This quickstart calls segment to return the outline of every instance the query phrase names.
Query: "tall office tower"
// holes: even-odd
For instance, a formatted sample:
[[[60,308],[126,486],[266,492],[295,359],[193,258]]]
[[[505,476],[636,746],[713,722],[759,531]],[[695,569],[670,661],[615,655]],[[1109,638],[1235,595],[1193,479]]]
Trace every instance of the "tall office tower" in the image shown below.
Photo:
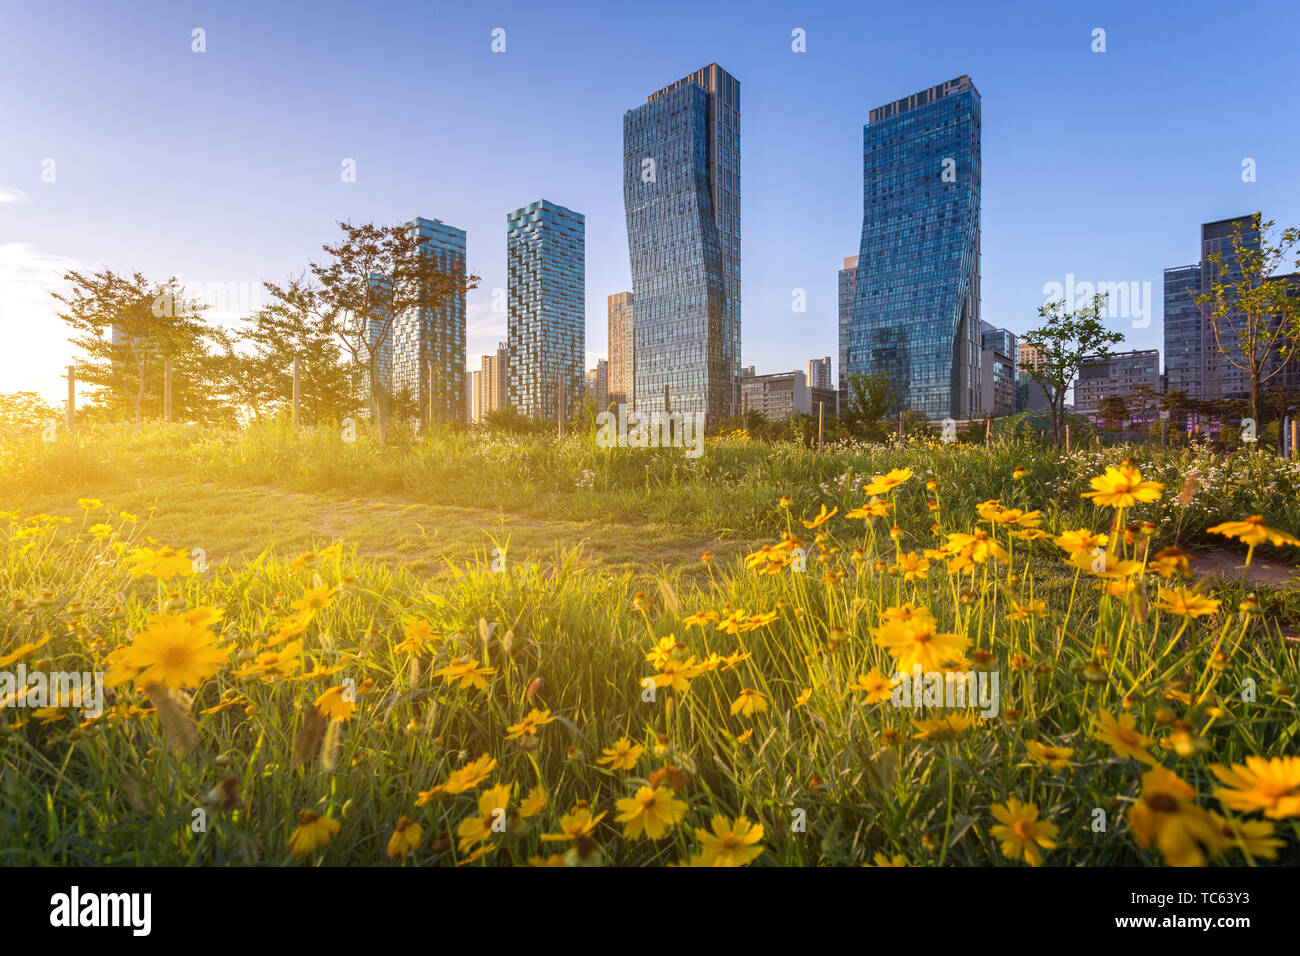
[[[830,389],[832,385],[831,360],[829,356],[809,360],[807,371],[807,384],[809,388]]]
[[[1009,415],[1018,410],[1019,401],[1018,392],[1019,385],[1017,367],[1018,337],[1008,330],[1000,329],[985,321],[980,321],[981,343],[982,407],[985,414],[996,417]]]
[[[847,363],[847,352],[850,336],[854,305],[858,256],[844,257],[843,267],[838,274],[838,298],[839,388],[842,403],[846,402],[848,389],[846,369]]]
[[[607,296],[608,325],[609,377],[608,397],[610,402],[626,404],[634,408],[634,300],[633,293],[625,291]]]
[[[886,372],[898,406],[935,419],[965,419],[981,415],[981,364],[979,331],[980,265],[981,102],[969,77],[965,75],[872,110],[864,130],[864,209],[853,313],[842,374]]]
[[[1197,264],[1165,269],[1163,284],[1164,344],[1167,391],[1183,391],[1191,400],[1204,400],[1205,372],[1205,330],[1201,307],[1195,300],[1201,289],[1202,274],[1201,265]]]
[[[509,404],[525,415],[546,419],[556,418],[562,401],[566,415],[581,399],[585,382],[585,216],[543,199],[516,210],[507,216],[508,300],[508,349],[507,392]]]
[[[672,412],[703,412],[709,424],[740,414],[741,247],[739,83],[714,63],[650,95],[647,102],[624,115],[624,194],[635,309],[634,336],[634,392],[638,412],[663,411],[666,394]]]
[[[466,317],[465,294],[461,292],[450,297],[437,307],[415,309],[395,319],[391,328],[390,341],[381,344],[382,363],[391,367],[387,384],[394,395],[405,394],[417,402],[419,409],[430,409],[430,390],[434,415],[440,420],[464,420],[467,405],[465,372],[466,362]],[[463,286],[466,276],[466,232],[436,220],[417,217],[405,225],[408,231],[425,237],[425,252],[434,257],[440,270],[454,275]],[[388,281],[375,276],[371,281]]]

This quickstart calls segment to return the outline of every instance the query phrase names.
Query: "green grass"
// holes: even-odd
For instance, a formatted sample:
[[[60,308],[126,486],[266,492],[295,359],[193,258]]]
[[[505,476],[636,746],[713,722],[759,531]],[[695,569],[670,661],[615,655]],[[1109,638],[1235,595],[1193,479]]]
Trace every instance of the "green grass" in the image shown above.
[[[1298,646],[1286,638],[1297,607],[1294,591],[1258,586],[1259,613],[1239,615],[1240,580],[1215,579],[1219,612],[1188,623],[1153,606],[1168,581],[1148,576],[1133,597],[1110,597],[1065,566],[1055,544],[1008,540],[1012,557],[956,574],[934,559],[925,580],[908,582],[875,566],[896,560],[888,523],[842,519],[863,500],[861,480],[906,464],[917,474],[894,493],[901,551],[922,551],[979,522],[974,506],[989,499],[1044,510],[1044,530],[1104,529],[1111,513],[1080,498],[1091,477],[1126,454],[1113,448],[1058,457],[1029,446],[850,446],[822,452],[733,441],[712,446],[695,462],[678,450],[602,451],[581,433],[562,441],[456,432],[376,446],[272,426],[244,433],[172,428],[83,430],[74,444],[44,444],[29,435],[0,440],[0,507],[21,513],[0,526],[0,658],[49,633],[21,662],[50,671],[103,669],[110,652],[139,634],[162,608],[219,606],[227,665],[171,701],[190,715],[166,732],[143,690],[128,682],[114,693],[114,716],[78,727],[79,715],[6,708],[0,724],[0,860],[14,864],[289,864],[288,838],[303,809],[339,820],[339,834],[307,862],[391,865],[384,848],[401,815],[424,826],[424,840],[406,863],[449,864],[464,859],[454,835],[489,785],[510,784],[512,808],[541,784],[549,802],[534,818],[510,820],[482,862],[503,865],[570,849],[542,839],[580,799],[606,815],[592,835],[605,863],[662,864],[690,857],[714,814],[758,820],[766,828],[757,864],[852,864],[901,853],[911,864],[1005,865],[989,808],[1011,797],[1031,802],[1060,830],[1049,864],[1159,864],[1161,852],[1139,846],[1125,812],[1141,795],[1143,766],[1089,736],[1098,708],[1130,712],[1150,739],[1171,735],[1167,709],[1206,749],[1184,758],[1151,742],[1146,751],[1196,789],[1196,810],[1256,821],[1219,805],[1209,765],[1296,752]],[[948,740],[916,739],[916,720],[952,713],[863,703],[852,681],[893,661],[871,638],[884,609],[907,601],[928,606],[942,629],[968,637],[975,667],[999,673],[1001,712]],[[1208,525],[1253,513],[1296,533],[1300,468],[1257,455],[1224,459],[1151,449],[1133,452],[1146,477],[1166,483],[1163,498],[1128,515],[1156,526],[1149,554],[1167,544],[1209,546]],[[237,675],[291,612],[290,604],[319,583],[343,588],[301,637],[306,665],[335,671],[268,682]],[[660,841],[624,839],[615,805],[668,763],[682,771],[687,816]],[[680,656],[749,655],[694,678],[686,692],[644,686],[657,671],[645,655],[669,633],[683,643]],[[208,555],[207,570],[165,583],[130,576],[124,558],[148,538]],[[318,748],[296,746],[322,691],[372,681],[350,721],[331,724]],[[742,556],[789,530],[805,541],[807,570],[761,575],[743,567]],[[499,762],[482,786],[416,807],[416,796],[483,752]],[[484,690],[458,688],[434,673],[464,654],[493,669]],[[736,634],[685,622],[692,613],[775,615],[774,620]],[[634,771],[611,771],[594,760],[623,735],[646,748]],[[507,728],[536,706],[555,715],[528,747],[507,739]],[[1070,768],[1055,772],[1028,759],[1029,740],[1073,749]],[[1300,838],[1294,818],[1276,821],[1280,862],[1300,862]],[[825,506],[838,509],[820,554],[800,522]],[[420,654],[400,646],[410,621],[428,621],[437,637]],[[750,717],[730,712],[743,688],[761,693],[768,708]],[[295,568],[297,555],[342,540],[343,555]],[[224,810],[206,795],[225,778],[237,781],[239,798]],[[1045,616],[1016,620],[1012,602],[1045,601]],[[1222,844],[1214,862],[1267,862]],[[1200,483],[1185,508],[1177,494],[1193,470]],[[937,479],[939,512],[926,507],[928,476]],[[76,498],[100,497],[110,509],[83,512]],[[1287,550],[1260,548],[1254,559],[1293,560]],[[492,571],[493,547],[508,542],[503,568]],[[100,520],[113,529],[103,541],[85,532]],[[239,705],[207,714],[227,694]]]

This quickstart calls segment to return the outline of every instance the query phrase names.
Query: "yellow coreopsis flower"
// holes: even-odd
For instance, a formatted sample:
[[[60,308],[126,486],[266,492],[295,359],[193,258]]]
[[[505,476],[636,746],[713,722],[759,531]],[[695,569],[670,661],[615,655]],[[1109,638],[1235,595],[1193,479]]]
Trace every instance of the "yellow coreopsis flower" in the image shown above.
[[[1266,759],[1261,756],[1247,756],[1244,764],[1233,764],[1229,767],[1219,764],[1210,765],[1211,772],[1226,786],[1215,790],[1214,794],[1225,807],[1241,812],[1261,812],[1272,820],[1300,816],[1300,757],[1285,756]]]
[[[851,692],[864,692],[866,696],[864,702],[868,704],[878,703],[890,700],[896,679],[890,678],[878,669],[874,668],[867,673],[858,675],[854,682],[849,685],[847,689]]]
[[[1122,712],[1117,720],[1107,709],[1101,708],[1096,719],[1092,737],[1110,746],[1119,756],[1138,760],[1147,764],[1153,765],[1157,762],[1147,749],[1153,741],[1135,730],[1136,719],[1132,713]]]
[[[901,621],[888,619],[880,626],[871,629],[874,643],[888,651],[896,660],[898,670],[910,674],[918,664],[923,672],[939,670],[946,661],[960,658],[971,643],[969,638],[959,634],[938,632],[936,621],[927,614]]]
[[[88,511],[97,510],[103,507],[102,500],[95,498],[78,498],[78,506],[84,510]]]
[[[1300,546],[1300,539],[1286,532],[1266,526],[1261,515],[1253,515],[1244,520],[1225,522],[1207,529],[1208,532],[1238,539],[1252,548],[1267,541],[1275,546],[1288,545]]]
[[[975,724],[977,720],[975,716],[960,714],[951,714],[943,717],[918,719],[912,721],[918,732],[913,735],[914,739],[931,740],[946,740],[955,738]]]
[[[1171,590],[1160,590],[1155,606],[1160,610],[1186,617],[1195,618],[1217,612],[1222,602],[1218,599],[1209,598],[1192,589],[1179,587]]]
[[[652,679],[656,687],[669,687],[680,693],[684,693],[689,690],[691,681],[700,675],[700,670],[696,665],[694,656],[690,656],[684,661],[668,660],[661,665],[659,673],[653,675]]]
[[[1007,615],[1010,620],[1021,622],[1034,618],[1047,618],[1046,602],[1042,600],[1032,600],[1022,604],[1014,599],[1011,600],[1012,610]]]
[[[910,866],[904,854],[900,853],[890,857],[882,852],[876,852],[873,857],[872,861],[862,865],[865,867],[888,868],[904,868]]]
[[[509,726],[507,730],[506,739],[516,739],[526,736],[536,736],[539,728],[555,720],[548,709],[540,709],[534,708],[517,723]]]
[[[846,513],[845,519],[866,519],[876,517],[885,517],[893,507],[892,503],[873,496],[868,502]]]
[[[871,482],[863,488],[863,493],[869,495],[881,495],[889,493],[895,488],[913,477],[913,473],[910,467],[899,469],[891,469],[887,474],[874,476]]]
[[[896,563],[892,569],[895,573],[902,574],[905,581],[910,581],[927,578],[930,563],[928,559],[913,552],[897,555]]]
[[[733,716],[738,714],[744,717],[750,717],[757,713],[761,713],[767,710],[767,702],[765,697],[755,689],[746,687],[741,690],[738,696],[732,703],[730,707],[730,712]]]
[[[1029,754],[1036,762],[1044,765],[1053,770],[1064,770],[1071,766],[1069,758],[1074,752],[1072,748],[1057,747],[1046,745],[1036,741],[1026,741],[1026,747]]]
[[[1066,532],[1054,539],[1054,543],[1069,553],[1085,553],[1089,554],[1098,549],[1104,549],[1109,541],[1109,535],[1105,533],[1094,534],[1086,529],[1078,529]]]
[[[272,678],[286,676],[299,670],[302,666],[301,653],[301,643],[294,641],[277,650],[269,650],[258,654],[253,661],[237,671],[237,677],[263,677]]]
[[[1010,859],[1024,858],[1031,866],[1041,865],[1043,858],[1042,849],[1054,849],[1059,828],[1055,825],[1038,819],[1039,811],[1034,803],[1022,803],[1015,798],[1009,798],[1006,803],[992,806],[991,813],[1000,823],[990,828],[991,834],[1000,841],[1003,855]]]
[[[763,853],[765,848],[759,844],[765,834],[762,824],[753,824],[744,816],[738,817],[733,824],[728,818],[722,815],[715,815],[711,822],[711,832],[700,828],[695,828],[695,832],[703,847],[700,865],[716,867],[735,867],[744,866]]]
[[[467,853],[478,844],[491,839],[494,833],[501,833],[505,831],[510,788],[507,784],[499,784],[480,793],[478,801],[478,815],[466,818],[459,825],[457,831],[459,852],[463,854]]]
[[[137,579],[147,574],[161,581],[169,581],[174,577],[188,577],[194,573],[192,561],[186,552],[174,548],[160,547],[156,549],[145,547],[139,547],[132,550],[126,560],[131,566],[129,570],[133,577]]]
[[[348,721],[357,707],[354,695],[349,688],[342,685],[337,685],[325,691],[314,700],[313,705],[324,717],[343,722]]]
[[[828,513],[825,504],[822,504],[818,515],[812,521],[804,520],[801,522],[807,530],[815,529],[824,524],[838,513],[838,505]]]
[[[172,688],[193,687],[216,673],[229,657],[230,649],[216,646],[214,634],[202,623],[208,619],[191,612],[179,615],[163,614],[151,616],[147,629],[136,635],[132,643],[110,655],[110,673],[106,681],[112,687],[133,679],[141,686],[156,683]]]
[[[597,759],[597,764],[608,765],[611,770],[633,770],[645,749],[643,745],[634,744],[626,737],[621,737],[612,748],[602,749],[603,756]]]
[[[423,829],[421,825],[405,816],[401,816],[387,845],[387,855],[390,859],[399,856],[405,857],[408,853],[418,848],[423,836]]]
[[[1083,493],[1083,497],[1092,499],[1095,505],[1123,509],[1128,508],[1139,502],[1153,502],[1159,500],[1164,484],[1143,480],[1139,469],[1126,463],[1118,467],[1108,466],[1103,475],[1089,479],[1094,491]]]
[[[36,650],[42,647],[51,640],[51,634],[47,631],[42,634],[42,637],[32,642],[27,642],[17,647],[10,654],[0,657],[0,667],[5,667],[28,656]]]
[[[546,806],[548,797],[544,788],[539,784],[531,789],[519,806],[519,816],[526,819],[536,815]]]
[[[624,824],[624,838],[635,839],[643,835],[653,840],[659,839],[681,820],[689,810],[688,804],[675,798],[675,793],[671,788],[662,786],[653,789],[647,786],[641,786],[633,797],[616,800],[616,821]]]
[[[482,756],[449,773],[447,781],[428,790],[419,792],[416,806],[424,806],[440,793],[454,795],[475,788],[489,776],[497,764],[497,760],[486,753]]]
[[[452,659],[447,665],[433,672],[433,676],[439,676],[449,683],[459,681],[459,687],[463,689],[473,687],[483,691],[488,686],[484,676],[495,673],[497,669],[490,667],[482,667],[477,660],[469,655]]]
[[[1141,848],[1146,849],[1154,842],[1168,864],[1178,867],[1203,865],[1206,854],[1216,855],[1228,845],[1211,816],[1195,804],[1195,790],[1171,771],[1161,765],[1143,773],[1140,798],[1127,812],[1129,826]]]
[[[588,806],[575,806],[570,812],[562,817],[560,821],[560,833],[554,834],[543,834],[540,839],[545,842],[572,842],[585,837],[590,837],[596,826],[606,815],[605,810],[595,815]]]
[[[327,846],[334,835],[338,833],[342,823],[329,817],[323,816],[309,810],[301,812],[299,821],[289,838],[288,847],[295,855],[306,856],[319,847]]]

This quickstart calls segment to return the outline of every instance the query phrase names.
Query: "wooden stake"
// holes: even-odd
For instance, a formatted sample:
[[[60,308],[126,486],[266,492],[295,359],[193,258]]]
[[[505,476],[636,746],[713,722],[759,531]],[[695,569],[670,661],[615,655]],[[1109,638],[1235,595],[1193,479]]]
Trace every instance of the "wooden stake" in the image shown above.
[[[169,359],[164,362],[164,419],[166,423],[170,424],[172,416],[172,365]]]
[[[823,431],[824,409],[824,401],[819,403],[818,430],[818,451],[822,450],[823,444]]]
[[[1300,436],[1300,423],[1294,415],[1290,424],[1290,433],[1291,437],[1290,446],[1290,456],[1294,459],[1300,459],[1300,448],[1298,448],[1298,436]]]
[[[301,361],[299,356],[295,356],[293,364],[292,383],[292,422],[295,430],[299,427],[300,421],[300,387]]]
[[[69,365],[68,370],[68,431],[73,432],[73,425],[77,419],[77,365]],[[1296,437],[1291,437],[1293,445]],[[1290,433],[1295,436],[1295,430]]]
[[[1067,454],[1070,452],[1070,425],[1066,423],[1065,428],[1065,450]]]

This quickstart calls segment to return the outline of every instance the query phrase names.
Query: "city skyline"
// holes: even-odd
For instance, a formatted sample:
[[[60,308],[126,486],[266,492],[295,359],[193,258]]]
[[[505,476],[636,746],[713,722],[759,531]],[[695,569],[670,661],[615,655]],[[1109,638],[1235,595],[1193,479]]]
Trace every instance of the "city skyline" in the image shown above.
[[[910,14],[887,13],[877,30],[855,30],[867,14],[851,10],[786,12],[760,5],[731,31],[675,31],[665,23],[641,24],[616,51],[593,51],[609,81],[583,88],[564,82],[576,68],[567,67],[536,91],[519,83],[558,38],[554,27],[523,8],[497,8],[508,37],[504,54],[491,53],[493,21],[451,14],[437,43],[468,78],[470,119],[439,103],[419,107],[440,130],[435,143],[473,137],[462,150],[394,148],[378,138],[408,96],[360,115],[346,106],[388,88],[393,70],[378,56],[379,42],[397,42],[389,15],[379,10],[369,32],[344,46],[320,30],[271,15],[250,35],[248,5],[180,18],[142,13],[112,17],[85,5],[91,36],[62,36],[53,17],[18,11],[0,66],[10,127],[0,174],[0,320],[16,330],[18,347],[0,361],[2,387],[60,395],[59,376],[72,351],[46,291],[63,268],[107,267],[255,291],[262,280],[281,281],[318,254],[334,219],[407,222],[412,212],[454,223],[468,232],[468,269],[484,278],[467,300],[470,362],[505,336],[505,313],[493,310],[493,292],[506,286],[501,242],[484,224],[539,194],[562,195],[587,212],[591,241],[585,307],[588,368],[606,354],[605,297],[631,286],[622,204],[619,124],[626,109],[669,80],[716,60],[746,86],[746,284],[741,363],[778,371],[824,353],[838,356],[834,265],[860,247],[862,125],[870,108],[960,74],[976,77],[984,103],[982,319],[1019,333],[1032,325],[1046,284],[1068,279],[1152,283],[1148,326],[1117,320],[1129,348],[1161,347],[1162,269],[1198,257],[1185,223],[1216,221],[1258,208],[1285,225],[1300,221],[1293,189],[1297,133],[1268,119],[1283,114],[1296,84],[1281,67],[1285,28],[1298,14],[1281,4],[1264,4],[1255,19],[1272,18],[1276,31],[1169,21],[1153,12],[1103,5],[1085,16],[1045,10],[1030,26],[959,12],[935,25]],[[313,105],[300,142],[274,132],[277,104],[303,79],[261,104],[255,95],[269,79],[248,63],[292,33],[305,43],[279,52],[313,76],[348,76],[341,99]],[[141,76],[117,74],[92,91],[67,78],[42,89],[20,81],[74,63],[91,71],[113,51],[135,51],[175,76],[167,91],[152,92]],[[1192,106],[1158,92],[1193,80],[1195,62],[1211,57],[1250,59],[1250,80],[1233,71]],[[137,102],[159,132],[149,149],[125,140],[92,118],[115,103]],[[500,149],[515,122],[543,104],[555,142],[514,159]],[[1082,130],[1081,117],[1098,117],[1107,140],[1133,149],[1054,150],[1043,147],[1041,129]],[[1215,142],[1194,156],[1165,141],[1207,112],[1215,114]],[[191,52],[191,28],[206,18],[206,51]],[[205,149],[167,154],[156,142],[203,142]],[[1091,32],[1106,28],[1107,51],[1092,53]],[[57,160],[57,180],[42,182],[45,159]],[[340,180],[340,164],[355,160],[355,182]],[[806,31],[806,53],[791,49],[795,29]],[[1022,82],[1035,69],[1048,71],[1051,83]],[[804,291],[805,312],[791,309],[795,289]],[[1246,158],[1256,166],[1256,181],[1242,180]],[[703,27],[726,18],[693,11]],[[192,112],[171,105],[186,96],[198,104]],[[854,65],[873,53],[869,75]],[[410,144],[435,142],[417,129]]]

